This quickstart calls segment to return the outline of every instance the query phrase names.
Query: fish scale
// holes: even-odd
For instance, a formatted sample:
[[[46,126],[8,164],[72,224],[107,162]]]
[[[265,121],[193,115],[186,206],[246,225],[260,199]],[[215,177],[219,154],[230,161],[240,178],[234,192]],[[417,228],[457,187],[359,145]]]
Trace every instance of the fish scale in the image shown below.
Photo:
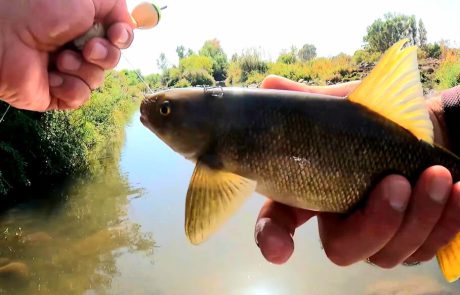
[[[185,231],[190,242],[196,245],[206,240],[234,214],[247,198],[255,191],[281,203],[295,207],[326,212],[348,213],[366,199],[371,189],[386,175],[396,173],[407,177],[413,186],[425,168],[439,164],[450,170],[454,182],[460,181],[460,158],[435,144],[433,127],[423,95],[417,61],[417,49],[413,46],[402,48],[409,40],[402,40],[390,48],[367,77],[345,98],[281,90],[212,87],[169,90],[146,98],[141,104],[141,121],[177,152],[196,163],[186,196]],[[437,258],[445,279],[451,283],[460,277],[460,232],[451,242],[437,251]]]
[[[305,209],[332,212],[346,212],[353,208],[383,176],[393,173],[399,173],[414,181],[424,169],[436,163],[444,163],[458,179],[460,173],[457,158],[445,150],[425,144],[404,129],[385,118],[361,106],[345,100],[309,99],[301,101],[277,97],[263,98],[264,103],[258,103],[257,93],[243,100],[226,93],[219,103],[227,105],[245,104],[249,100],[253,100],[260,108],[242,107],[228,108],[217,122],[216,144],[213,151],[219,158],[226,170],[258,182],[258,191],[265,194],[269,193],[271,198],[281,203]],[[329,116],[322,116],[324,108],[328,109]],[[283,107],[272,107],[278,105]]]

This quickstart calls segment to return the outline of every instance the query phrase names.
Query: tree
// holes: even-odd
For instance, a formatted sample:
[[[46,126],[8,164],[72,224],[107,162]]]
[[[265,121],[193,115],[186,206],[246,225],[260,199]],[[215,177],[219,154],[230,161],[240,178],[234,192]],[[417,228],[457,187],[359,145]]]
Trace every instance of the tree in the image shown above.
[[[162,70],[164,73],[168,68],[168,62],[165,54],[163,53],[162,52],[157,60],[157,64],[158,68]]]
[[[304,61],[308,61],[314,59],[316,56],[316,48],[314,45],[310,44],[305,44],[298,52],[298,56],[300,60]]]
[[[188,57],[194,54],[193,50],[189,49],[187,49],[182,45],[176,47],[176,52],[180,61],[182,59]]]
[[[245,49],[238,58],[238,63],[241,70],[241,82],[245,82],[250,74],[254,74],[256,72],[263,74],[267,73],[268,68],[268,64],[262,58],[260,51],[255,48]]]
[[[176,47],[176,52],[178,56],[179,60],[184,58],[185,56],[185,47],[182,45]]]
[[[395,43],[404,38],[408,38],[413,46],[417,44],[417,24],[415,16],[409,16],[389,13],[385,15],[384,20],[380,19],[376,20],[372,25],[367,28],[367,35],[363,38],[369,50],[380,52],[384,52]]]
[[[151,74],[145,77],[144,78],[145,82],[148,84],[150,89],[154,89],[162,87],[161,86],[161,75],[159,74]]]
[[[191,71],[203,70],[207,72],[212,75],[213,67],[213,61],[210,57],[199,55],[193,55],[182,59],[179,63],[179,67],[182,72]]]
[[[442,54],[442,50],[441,46],[437,43],[433,43],[435,44],[427,44],[425,48],[426,53],[428,58],[433,58],[438,59],[440,58]]]
[[[227,70],[228,66],[228,62],[227,57],[220,44],[220,41],[216,39],[212,39],[205,42],[202,48],[200,49],[199,54],[203,56],[209,57],[213,62],[212,69],[212,75],[216,81],[221,81],[226,79]]]
[[[289,52],[285,51],[282,52],[278,58],[278,62],[280,62],[286,64],[293,64],[297,62],[297,48],[293,46],[292,46],[290,51]]]
[[[426,48],[427,44],[427,33],[426,29],[422,20],[420,18],[418,26],[419,44],[420,48]]]

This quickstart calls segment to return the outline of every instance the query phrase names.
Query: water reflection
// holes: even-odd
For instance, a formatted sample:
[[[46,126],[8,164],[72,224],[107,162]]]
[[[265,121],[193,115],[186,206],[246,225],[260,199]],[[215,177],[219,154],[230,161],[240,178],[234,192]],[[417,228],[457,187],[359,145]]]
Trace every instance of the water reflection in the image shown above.
[[[184,226],[185,197],[190,177],[193,171],[194,165],[172,151],[139,123],[137,118],[128,129],[126,145],[123,151],[121,162],[121,169],[128,172],[128,179],[131,184],[146,188],[144,196],[131,202],[129,215],[131,219],[155,234],[155,263],[150,265],[134,254],[125,257],[122,261],[122,275],[116,278],[114,294],[128,294],[132,285],[136,286],[137,294],[190,294],[205,295],[209,294],[238,295],[292,295],[308,294],[315,295],[381,295],[385,294],[412,295],[449,295],[460,294],[460,283],[450,284],[445,283],[435,261],[414,267],[400,267],[390,270],[383,270],[363,263],[344,268],[335,266],[329,261],[321,248],[317,231],[317,225],[314,221],[301,228],[296,234],[296,251],[289,262],[281,266],[269,264],[265,261],[254,243],[253,231],[255,220],[264,198],[257,194],[250,198],[236,215],[207,242],[199,246],[192,246],[185,237]],[[137,267],[131,267],[135,262]]]
[[[173,152],[141,125],[136,114],[132,123],[127,127],[126,140],[120,156],[103,159],[99,176],[91,180],[82,179],[73,183],[63,192],[55,194],[55,202],[49,199],[28,203],[11,210],[0,218],[1,239],[0,244],[0,294],[59,294],[200,295],[292,295],[308,294],[321,295],[397,295],[460,295],[460,283],[450,284],[445,283],[435,261],[414,267],[400,267],[390,270],[382,270],[364,263],[342,268],[333,265],[322,251],[315,222],[308,223],[295,234],[296,250],[289,262],[281,266],[269,264],[265,261],[254,243],[253,230],[258,211],[265,198],[255,194],[243,207],[216,235],[200,246],[192,246],[186,238],[184,231],[185,196],[194,165]]]
[[[92,294],[104,294],[109,292],[113,280],[119,273],[118,258],[127,253],[142,253],[144,259],[151,260],[154,247],[153,234],[143,232],[141,226],[129,220],[127,213],[130,200],[141,195],[142,191],[138,189],[132,189],[119,170],[119,152],[115,151],[114,156],[103,158],[96,177],[91,179],[80,178],[63,189],[53,193],[52,198],[47,198],[21,205],[3,214],[0,221],[1,238],[0,245],[0,294]]]

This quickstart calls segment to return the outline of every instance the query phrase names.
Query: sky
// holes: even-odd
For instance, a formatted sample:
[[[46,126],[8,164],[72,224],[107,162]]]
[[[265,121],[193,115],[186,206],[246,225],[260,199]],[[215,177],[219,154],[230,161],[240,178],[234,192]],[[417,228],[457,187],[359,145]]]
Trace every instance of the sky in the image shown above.
[[[169,7],[163,11],[161,22],[151,30],[136,30],[134,41],[130,48],[124,50],[117,69],[139,69],[143,75],[159,72],[156,61],[161,53],[165,53],[170,64],[177,64],[178,60],[175,50],[178,45],[198,51],[206,40],[218,38],[222,47],[229,57],[234,53],[241,53],[245,48],[259,48],[266,59],[275,59],[283,49],[289,49],[293,45],[299,48],[304,44],[308,43],[316,45],[318,56],[333,56],[342,52],[351,54],[362,46],[367,27],[388,12],[401,13],[407,15],[415,15],[417,19],[422,19],[428,32],[428,41],[449,40],[453,46],[460,46],[460,0],[405,0],[359,1],[321,0],[316,1],[300,0],[267,1],[257,0],[234,0],[230,1],[208,0],[157,0],[156,5]],[[143,0],[127,0],[128,8],[131,10]]]

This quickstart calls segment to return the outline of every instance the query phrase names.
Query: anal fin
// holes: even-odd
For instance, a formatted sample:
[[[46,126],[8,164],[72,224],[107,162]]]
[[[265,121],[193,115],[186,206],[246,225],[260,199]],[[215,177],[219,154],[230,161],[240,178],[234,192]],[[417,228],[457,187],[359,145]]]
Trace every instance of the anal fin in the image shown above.
[[[232,173],[220,170],[210,168],[201,162],[198,162],[193,173],[187,194],[186,205],[185,230],[188,238],[192,244],[200,244],[208,238],[236,212],[247,198],[254,192],[256,186],[256,182]]]

